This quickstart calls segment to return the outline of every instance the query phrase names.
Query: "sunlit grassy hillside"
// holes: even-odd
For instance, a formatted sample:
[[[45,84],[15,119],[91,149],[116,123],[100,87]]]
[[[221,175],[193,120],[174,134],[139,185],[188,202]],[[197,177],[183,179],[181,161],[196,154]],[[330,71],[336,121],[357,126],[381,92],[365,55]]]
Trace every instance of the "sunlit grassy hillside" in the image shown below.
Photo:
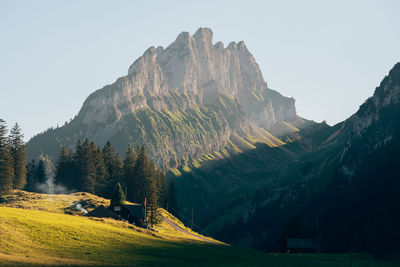
[[[78,192],[70,194],[55,194],[51,195],[47,194],[34,193],[20,190],[15,190],[11,193],[0,197],[0,206],[6,207],[10,207],[28,209],[33,209],[51,212],[60,213],[75,213],[69,208],[76,202],[82,203],[80,204],[89,211],[97,206],[102,205],[109,205],[110,201],[92,194],[83,192]]]
[[[84,217],[52,213],[34,210],[27,210],[11,208],[0,208],[0,261],[11,263],[15,261],[30,262],[42,264],[47,263],[55,264],[59,263],[90,264],[115,264],[119,265],[138,264],[155,261],[160,263],[164,261],[164,253],[170,261],[175,257],[173,251],[190,244],[194,246],[202,246],[202,242],[180,233],[175,233],[170,229],[166,229],[166,233],[159,233],[137,228],[126,223],[109,219],[92,219]]]
[[[90,211],[100,205],[108,206],[110,202],[109,200],[89,193],[82,192],[78,192],[70,194],[54,194],[54,195],[35,193],[19,190],[14,190],[13,192],[0,198],[0,207],[7,207],[38,210],[54,213],[59,213],[77,215],[83,216],[83,213],[73,209],[72,206],[76,203],[80,203],[82,207]],[[209,237],[203,236],[184,226],[185,225],[172,215],[163,209],[160,209],[160,214],[175,224],[180,228],[191,234],[186,234],[175,229],[163,221],[159,225],[155,225],[155,229],[164,236],[175,237],[198,240],[205,240],[216,243],[223,243]]]
[[[132,226],[126,223],[109,219],[90,218],[77,215],[60,214],[63,207],[57,199],[62,196],[52,196],[57,207],[49,207],[53,212],[31,209],[33,207],[42,208],[39,199],[26,209],[6,207],[0,207],[0,266],[65,265],[122,266],[141,266],[145,265],[168,266],[349,266],[350,260],[350,255],[301,255],[267,254],[262,252],[225,245],[221,243],[205,242],[191,235],[182,233],[167,225],[163,224],[157,227],[158,231],[150,231]],[[353,266],[392,266],[388,264],[380,264],[362,255],[353,255]],[[179,221],[164,211],[163,215],[183,228]],[[24,206],[24,201],[20,200],[18,205]],[[45,204],[51,206],[51,201]],[[22,193],[25,197],[30,194]],[[30,201],[26,200],[27,206]]]

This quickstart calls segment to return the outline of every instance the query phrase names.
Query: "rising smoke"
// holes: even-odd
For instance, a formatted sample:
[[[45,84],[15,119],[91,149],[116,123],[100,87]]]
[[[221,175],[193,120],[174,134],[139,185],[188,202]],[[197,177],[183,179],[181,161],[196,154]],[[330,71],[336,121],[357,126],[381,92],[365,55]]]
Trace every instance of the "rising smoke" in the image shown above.
[[[38,192],[42,192],[48,194],[68,194],[73,193],[76,191],[74,190],[69,190],[64,186],[60,184],[55,184],[55,168],[50,158],[46,155],[40,155],[40,159],[43,160],[45,168],[46,180],[44,183],[36,183],[35,188]]]
[[[47,194],[49,199],[53,199],[52,195],[57,194],[70,194],[75,192],[75,190],[69,190],[64,186],[60,184],[56,184],[54,179],[55,175],[55,168],[51,160],[47,155],[45,156],[41,155],[40,158],[44,163],[45,169],[46,181],[43,183],[36,183],[35,188],[37,192],[41,192]],[[84,208],[82,207],[81,203],[77,202],[73,202],[70,208],[76,211],[83,212],[81,213],[86,214],[89,212]],[[68,201],[67,198],[66,201]]]
[[[77,202],[75,202],[71,207],[75,210],[79,211],[85,214],[89,213],[88,212],[87,210],[83,208],[81,204]]]

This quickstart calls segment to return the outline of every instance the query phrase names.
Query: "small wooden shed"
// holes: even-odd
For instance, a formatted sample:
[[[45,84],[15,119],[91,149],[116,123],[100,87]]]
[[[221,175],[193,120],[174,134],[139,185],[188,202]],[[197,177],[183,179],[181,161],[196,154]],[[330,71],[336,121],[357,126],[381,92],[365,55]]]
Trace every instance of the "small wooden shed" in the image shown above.
[[[114,205],[110,205],[109,210],[119,215],[121,219],[124,219],[138,226],[144,226],[145,221],[145,210],[143,205],[137,204],[112,204]]]
[[[108,218],[119,219],[119,215],[102,205],[101,205],[97,207],[90,212],[86,214],[86,216],[93,217],[104,218]]]

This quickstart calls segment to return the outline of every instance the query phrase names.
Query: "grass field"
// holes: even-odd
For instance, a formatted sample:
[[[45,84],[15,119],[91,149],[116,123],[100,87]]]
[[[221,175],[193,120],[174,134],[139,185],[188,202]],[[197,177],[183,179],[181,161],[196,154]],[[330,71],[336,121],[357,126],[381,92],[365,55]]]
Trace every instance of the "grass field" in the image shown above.
[[[31,209],[25,209],[9,207],[0,207],[0,266],[41,266],[46,265],[77,266],[220,266],[350,266],[350,254],[329,255],[325,254],[304,255],[270,254],[226,245],[203,242],[190,235],[186,235],[162,224],[158,228],[157,232],[145,230],[120,221],[109,219],[90,218],[76,215],[67,215],[57,211],[64,210],[59,202],[55,201],[56,207],[49,208],[54,212]],[[367,256],[354,254],[352,258],[353,266],[400,266],[395,264],[377,262]],[[176,218],[168,217],[175,222],[180,223]],[[35,207],[42,205],[36,202]],[[170,216],[163,211],[165,216]]]

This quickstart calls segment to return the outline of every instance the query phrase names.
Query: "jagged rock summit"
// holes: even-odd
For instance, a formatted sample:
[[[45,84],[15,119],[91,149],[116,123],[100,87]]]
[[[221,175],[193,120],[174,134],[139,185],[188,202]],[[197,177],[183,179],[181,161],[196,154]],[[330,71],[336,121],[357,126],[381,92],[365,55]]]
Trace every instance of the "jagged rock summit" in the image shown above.
[[[272,146],[284,144],[280,137],[293,134],[303,125],[308,123],[296,115],[294,99],[286,97],[268,88],[257,63],[243,42],[232,42],[225,48],[222,42],[213,43],[213,32],[207,28],[199,28],[193,36],[184,31],[167,47],[151,47],[129,67],[128,74],[115,82],[91,94],[84,103],[78,115],[69,123],[60,128],[49,130],[32,138],[28,144],[28,153],[31,158],[36,157],[41,151],[52,156],[56,156],[62,144],[72,147],[78,139],[88,138],[101,145],[110,140],[122,155],[128,143],[135,145],[144,144],[159,165],[172,167],[186,163],[195,158],[227,148],[225,157],[231,152],[235,152],[251,147],[254,142],[264,142]]]

